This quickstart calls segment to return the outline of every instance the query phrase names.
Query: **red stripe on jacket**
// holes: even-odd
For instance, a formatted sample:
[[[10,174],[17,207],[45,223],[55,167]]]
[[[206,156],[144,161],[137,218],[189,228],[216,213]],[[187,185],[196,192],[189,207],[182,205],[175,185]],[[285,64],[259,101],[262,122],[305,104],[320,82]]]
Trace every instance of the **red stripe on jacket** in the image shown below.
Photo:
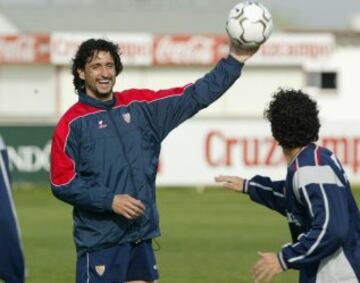
[[[105,111],[106,110],[101,109],[79,102],[78,102],[69,109],[60,120],[55,130],[51,150],[51,165],[50,176],[52,185],[57,186],[62,186],[68,184],[76,177],[75,162],[66,152],[67,139],[70,134],[70,124],[79,118]],[[179,96],[183,94],[185,89],[192,84],[188,84],[187,86],[156,91],[144,89],[131,89],[115,93],[116,102],[115,107],[127,106],[133,102],[148,102],[148,103],[175,96]]]
[[[126,106],[134,102],[147,102],[149,103],[168,98],[176,96],[180,96],[184,94],[185,89],[193,84],[188,84],[183,87],[172,88],[156,91],[145,89],[131,89],[120,92],[116,92],[115,95],[116,99],[116,103],[115,107]]]
[[[320,158],[321,154],[320,152],[320,148],[317,146],[315,150],[315,165],[320,166],[321,164]]]
[[[52,142],[51,151],[51,162],[50,160],[51,168],[50,173],[51,183],[55,186],[59,186],[66,185],[74,179],[76,175],[75,168],[75,164],[71,157],[66,153],[66,148],[68,136],[70,135],[70,126],[72,122],[82,117],[100,112],[105,110],[94,107],[78,102],[71,107],[64,115],[60,120],[55,130]]]

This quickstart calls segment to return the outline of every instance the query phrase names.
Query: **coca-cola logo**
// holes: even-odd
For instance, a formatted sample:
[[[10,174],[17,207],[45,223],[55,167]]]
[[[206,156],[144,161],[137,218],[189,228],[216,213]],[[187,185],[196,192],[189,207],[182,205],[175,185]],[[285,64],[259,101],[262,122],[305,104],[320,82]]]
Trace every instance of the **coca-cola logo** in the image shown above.
[[[20,36],[13,38],[0,38],[0,62],[30,62],[34,61],[34,41],[35,41],[33,37],[25,36]]]
[[[123,62],[130,65],[149,65],[152,61],[152,40],[145,38],[133,37],[135,38],[116,38],[112,41],[117,44],[120,48],[120,55]],[[74,37],[70,35],[61,36],[63,35],[52,36],[51,43],[51,59],[52,63],[57,64],[69,64],[76,53],[80,44],[88,38],[84,36]]]
[[[0,63],[45,63],[49,62],[50,51],[49,50],[49,36],[47,35],[37,34],[39,35],[20,35],[0,36]]]
[[[158,38],[155,47],[155,63],[160,64],[209,64],[213,63],[214,59],[216,43],[213,37],[201,36],[189,36],[180,38],[176,37],[168,36],[163,36]]]

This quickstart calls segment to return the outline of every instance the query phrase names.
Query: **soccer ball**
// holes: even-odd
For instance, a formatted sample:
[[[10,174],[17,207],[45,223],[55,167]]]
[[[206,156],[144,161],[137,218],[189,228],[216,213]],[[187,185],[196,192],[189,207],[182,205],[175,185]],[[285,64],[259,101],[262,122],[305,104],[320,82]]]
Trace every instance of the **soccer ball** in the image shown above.
[[[239,3],[232,8],[229,14],[228,19],[226,23],[226,30],[229,36],[233,43],[244,48],[256,48],[267,40],[271,33],[273,25],[272,21],[272,17],[268,10],[261,4],[257,2],[251,1],[245,1]]]

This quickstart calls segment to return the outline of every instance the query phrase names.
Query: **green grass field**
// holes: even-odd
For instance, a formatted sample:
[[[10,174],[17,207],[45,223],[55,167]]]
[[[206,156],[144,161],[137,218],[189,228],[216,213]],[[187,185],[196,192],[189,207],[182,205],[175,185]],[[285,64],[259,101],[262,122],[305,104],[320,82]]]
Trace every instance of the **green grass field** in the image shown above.
[[[257,251],[276,251],[284,244],[290,240],[286,220],[276,213],[253,203],[246,196],[219,189],[208,189],[202,192],[192,189],[158,189],[158,201],[162,234],[157,240],[160,246],[160,250],[156,252],[161,279],[161,283],[181,283],[185,282],[198,283],[231,283],[252,282],[250,268],[257,259]],[[65,283],[74,282],[75,260],[75,252],[72,236],[72,224],[71,207],[55,199],[46,187],[34,189],[14,189],[14,196],[21,228],[28,274],[27,283]],[[297,271],[288,271],[279,275],[274,282],[297,282]],[[360,188],[354,189],[358,203],[360,200]]]

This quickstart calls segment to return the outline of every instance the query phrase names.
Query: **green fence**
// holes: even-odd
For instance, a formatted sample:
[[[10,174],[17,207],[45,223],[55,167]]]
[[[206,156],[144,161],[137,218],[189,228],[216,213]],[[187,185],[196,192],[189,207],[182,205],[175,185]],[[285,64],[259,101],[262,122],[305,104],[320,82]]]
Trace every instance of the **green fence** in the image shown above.
[[[51,144],[51,140],[54,128],[53,126],[0,126],[0,132],[7,146],[12,173],[13,181],[16,182],[48,182],[49,178],[49,160]]]

